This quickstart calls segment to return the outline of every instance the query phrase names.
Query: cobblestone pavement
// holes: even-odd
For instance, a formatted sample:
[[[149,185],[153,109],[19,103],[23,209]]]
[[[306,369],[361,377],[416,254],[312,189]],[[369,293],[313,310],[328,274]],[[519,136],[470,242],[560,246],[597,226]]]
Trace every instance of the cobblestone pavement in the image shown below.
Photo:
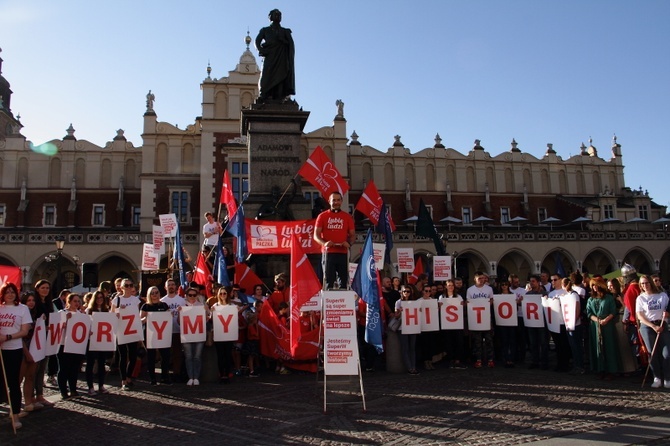
[[[268,372],[257,378],[237,378],[230,385],[206,384],[191,388],[181,384],[154,387],[139,379],[134,391],[120,391],[116,375],[111,380],[111,394],[63,401],[55,394],[49,398],[57,402],[56,407],[33,413],[22,419],[23,427],[15,436],[6,417],[0,421],[0,445],[63,444],[191,444],[195,441],[213,441],[217,444],[322,444],[326,445],[359,444],[415,445],[420,444],[501,445],[532,443],[555,444],[571,435],[631,424],[644,428],[650,420],[670,426],[670,417],[667,410],[670,392],[640,388],[641,376],[621,377],[611,381],[600,381],[593,375],[574,376],[548,371],[503,368],[454,370],[438,365],[435,371],[422,371],[419,376],[382,372],[364,373],[367,410],[363,410],[356,380],[329,376],[328,408],[323,412],[323,382],[308,374],[276,375]],[[650,437],[631,435],[617,438],[620,444],[670,444],[670,428],[663,433],[652,432]]]

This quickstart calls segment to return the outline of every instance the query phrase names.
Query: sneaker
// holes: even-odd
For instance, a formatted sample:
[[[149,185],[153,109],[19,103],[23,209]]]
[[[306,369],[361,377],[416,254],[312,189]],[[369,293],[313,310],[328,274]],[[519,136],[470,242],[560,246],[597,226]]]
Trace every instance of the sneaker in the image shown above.
[[[88,391],[88,395],[90,396],[94,396],[98,394],[98,392],[96,392],[93,388],[89,388]]]
[[[260,375],[259,373],[255,371],[251,371],[249,374],[249,377],[253,378],[261,376]]]
[[[660,388],[663,384],[662,380],[658,378],[654,378],[654,380],[652,384],[651,385],[652,388]]]
[[[410,369],[408,373],[411,375],[419,375],[419,373],[416,369],[412,369],[411,371]]]
[[[193,386],[199,386],[200,384],[199,380],[197,379],[193,379]]]
[[[26,410],[21,410],[19,414],[18,415],[19,418],[23,418],[29,415],[29,412],[25,411]]]
[[[168,386],[172,385],[172,381],[168,378],[163,378],[160,380],[160,384],[164,385],[168,385]]]
[[[132,387],[127,384],[123,384],[121,388],[124,391],[128,391],[132,390]]]
[[[189,379],[186,384],[188,386],[192,386],[194,384],[194,380],[193,379]]]
[[[18,421],[14,421],[13,424],[14,429],[18,429],[22,428],[22,423]]]
[[[36,408],[34,403],[29,404],[25,405],[23,410],[26,412],[31,412],[35,410]]]
[[[44,407],[53,407],[54,405],[55,404],[47,400],[42,397],[43,398],[38,399],[38,404],[40,404]]]
[[[98,392],[101,394],[109,394],[109,390],[104,387],[105,386],[100,386]]]
[[[35,401],[33,404],[35,410],[39,410],[44,408],[44,405],[42,403]]]
[[[157,386],[158,384],[156,380],[154,379],[152,379],[150,384],[153,386]]]
[[[465,369],[467,368],[464,364],[459,361],[455,361],[452,366],[453,369]]]
[[[284,368],[283,367],[280,371],[281,376],[282,375],[286,375],[291,373],[288,369]]]
[[[481,368],[482,366],[482,362],[481,360],[477,360],[474,365],[475,368]]]
[[[495,364],[493,360],[489,360],[487,364],[487,367],[490,368],[494,368],[495,366]]]
[[[80,397],[80,394],[76,391],[72,391],[70,394],[70,398],[76,398]]]
[[[46,383],[48,385],[56,387],[57,385],[57,379],[55,375],[48,377]]]
[[[670,388],[670,380],[665,380],[664,383],[664,388]]]

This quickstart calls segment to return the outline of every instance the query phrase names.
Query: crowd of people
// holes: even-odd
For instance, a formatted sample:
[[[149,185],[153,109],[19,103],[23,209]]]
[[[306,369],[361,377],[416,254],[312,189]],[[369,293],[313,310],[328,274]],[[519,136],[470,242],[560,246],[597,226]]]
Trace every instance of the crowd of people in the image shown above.
[[[121,278],[112,283],[102,282],[96,291],[82,295],[64,290],[52,300],[50,283],[40,279],[32,289],[20,293],[15,284],[5,283],[0,289],[0,345],[7,384],[9,392],[13,426],[19,429],[22,416],[54,404],[44,397],[45,384],[56,385],[63,399],[77,398],[79,375],[83,370],[89,396],[109,393],[106,381],[110,370],[118,370],[122,391],[133,391],[136,379],[146,371],[150,385],[170,385],[175,382],[199,386],[203,366],[202,355],[205,344],[215,348],[217,364],[204,364],[215,369],[221,384],[228,384],[237,376],[258,377],[261,370],[283,374],[291,372],[281,359],[264,357],[260,350],[259,314],[263,305],[268,305],[283,325],[289,328],[289,276],[277,274],[273,292],[266,292],[265,285],[259,284],[247,293],[237,285],[218,287],[208,299],[202,287],[192,283],[184,290],[172,279],[165,281],[165,295],[155,286],[148,287],[144,298],[131,278]],[[433,369],[438,362],[451,368],[525,367],[546,370],[550,368],[549,353],[552,343],[556,353],[551,365],[555,371],[584,374],[588,366],[601,379],[613,379],[618,375],[638,372],[648,364],[652,373],[651,388],[670,387],[670,334],[667,330],[668,298],[657,275],[639,275],[627,264],[620,279],[606,279],[600,276],[584,277],[578,271],[565,278],[555,274],[530,275],[524,287],[515,273],[501,281],[491,283],[487,274],[476,272],[473,285],[467,287],[462,279],[430,283],[428,275],[422,274],[411,284],[398,277],[382,277],[380,299],[385,339],[395,331],[399,339],[400,358],[407,372],[413,375]],[[143,323],[151,312],[171,312],[173,328],[172,343],[169,348],[147,349],[143,341],[120,344],[114,352],[88,351],[84,355],[65,352],[62,345],[56,355],[33,362],[29,349],[36,322],[62,312],[66,324],[76,313],[115,312],[135,306]],[[514,295],[517,303],[534,294],[547,300],[571,298],[575,305],[576,324],[561,324],[560,331],[551,333],[546,327],[525,327],[520,316],[518,326],[494,326],[486,330],[450,329],[403,334],[402,313],[408,301],[456,299],[465,307],[471,302],[487,299],[493,304],[494,295]],[[190,306],[204,307],[209,329],[206,341],[181,343],[179,312]],[[210,317],[220,306],[234,306],[239,322],[238,340],[214,342]],[[361,365],[368,372],[385,368],[385,357],[364,341],[366,311],[364,302],[359,298],[357,313]],[[310,311],[300,314],[301,331],[313,330],[320,325],[320,312]]]

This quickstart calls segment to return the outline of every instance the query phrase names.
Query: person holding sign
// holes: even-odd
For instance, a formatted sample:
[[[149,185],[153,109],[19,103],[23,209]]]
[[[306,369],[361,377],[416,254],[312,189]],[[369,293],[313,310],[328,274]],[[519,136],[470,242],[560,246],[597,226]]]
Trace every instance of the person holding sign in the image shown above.
[[[339,277],[339,288],[347,290],[349,281],[348,264],[348,251],[355,239],[355,227],[353,217],[341,209],[343,198],[339,192],[332,192],[329,197],[330,209],[323,212],[317,217],[314,228],[314,240],[322,246],[322,252],[325,259],[325,276],[327,288],[333,288],[336,281],[336,276]]]
[[[78,397],[77,386],[77,381],[80,365],[82,361],[82,355],[73,353],[68,353],[64,351],[64,344],[59,347],[58,360],[59,368],[57,376],[59,389],[63,399]],[[63,327],[64,337],[68,336],[68,321],[72,318],[73,314],[81,312],[82,300],[79,294],[73,293],[69,293],[66,299],[66,307],[62,310],[66,315],[65,323]]]
[[[644,275],[639,278],[639,285],[642,290],[636,301],[636,313],[640,323],[640,333],[646,345],[652,349],[651,353],[650,366],[654,376],[651,388],[657,388],[661,387],[670,388],[670,333],[667,329],[668,315],[668,295],[660,290],[649,276]]]
[[[88,395],[93,396],[99,393],[105,394],[110,392],[104,387],[106,374],[105,367],[105,363],[108,353],[104,351],[93,351],[88,348],[86,355],[86,377],[88,388]],[[96,290],[88,304],[86,310],[86,314],[91,315],[96,312],[100,312],[109,313],[109,306],[106,297],[102,291]],[[94,366],[97,361],[97,370],[98,392],[94,391]]]
[[[203,341],[187,342],[181,342],[184,349],[184,362],[188,376],[187,386],[197,386],[200,384],[199,379],[201,371],[201,357],[205,342],[203,338]],[[185,308],[190,307],[203,307],[204,305],[198,298],[199,291],[195,288],[191,287],[186,290],[186,301],[184,306],[178,308],[181,313]],[[209,319],[210,314],[209,309],[205,307],[206,318]],[[181,330],[184,335],[186,327],[182,325]],[[204,328],[204,324],[201,326]]]
[[[4,398],[9,393],[10,412],[14,430],[23,427],[18,418],[21,408],[20,371],[23,355],[23,345],[22,340],[29,332],[33,321],[27,307],[19,303],[18,287],[11,282],[5,282],[0,289],[0,346],[5,379],[0,379],[0,394]]]
[[[23,382],[24,406],[24,412],[30,412],[43,408],[44,406],[35,400],[35,376],[38,363],[34,361],[29,351],[31,341],[34,334],[35,324],[37,319],[36,312],[36,297],[32,291],[21,293],[20,302],[28,308],[33,321],[27,335],[23,338],[24,350],[24,355],[21,367],[20,377]]]
[[[548,370],[548,360],[549,340],[548,331],[543,322],[541,326],[530,326],[526,325],[529,343],[529,347],[531,356],[531,363],[528,368],[533,369],[540,368],[543,370]],[[542,285],[540,275],[535,274],[529,278],[530,290],[526,292],[525,296],[540,296],[545,299],[547,295],[546,288]],[[541,307],[535,309],[537,315],[544,321],[544,317],[541,313]],[[524,313],[529,313],[528,304],[524,303]]]
[[[53,305],[51,301],[51,284],[46,280],[42,279],[35,283],[36,307],[36,316],[45,318],[45,324],[48,325],[49,316],[53,311]],[[44,397],[44,377],[51,357],[46,357],[38,362],[35,378],[35,385],[36,401],[46,407],[50,407],[55,405]],[[56,366],[53,370],[57,370]]]
[[[401,332],[400,337],[400,341],[402,360],[410,375],[418,375],[419,373],[416,369],[416,343],[418,335],[412,332],[412,334]],[[402,288],[400,300],[396,301],[395,308],[395,313],[394,317],[403,319],[403,304],[407,305],[408,302],[415,300],[413,291],[408,284]],[[418,321],[418,314],[415,319]],[[400,325],[404,325],[403,321]]]
[[[219,383],[224,384],[229,384],[232,376],[232,363],[233,359],[232,356],[234,340],[224,341],[218,341],[214,340],[217,356],[217,362],[219,373]],[[224,307],[235,308],[235,316],[242,310],[234,304],[232,300],[232,287],[228,286],[219,288],[215,297],[216,301],[211,307],[214,320],[218,315],[218,310]]]
[[[577,291],[574,290],[574,284],[571,279],[566,277],[562,279],[561,285],[565,293],[560,297],[561,301],[562,310],[564,317],[569,346],[572,354],[573,363],[573,367],[569,374],[585,374],[583,356],[583,327],[581,323],[581,299]]]
[[[170,347],[158,349],[155,348],[147,349],[147,355],[148,369],[151,385],[157,385],[155,368],[156,358],[156,353],[160,351],[161,363],[161,383],[166,384],[170,384],[169,374],[170,352]],[[147,291],[147,302],[143,304],[140,309],[140,316],[146,331],[147,316],[149,312],[169,312],[170,308],[166,303],[161,301],[161,297],[160,290],[155,286],[151,286]]]
[[[470,329],[471,338],[473,343],[473,355],[475,358],[475,368],[481,368],[485,359],[489,368],[494,368],[493,331],[490,325],[490,312],[489,314],[489,327],[477,330]],[[489,307],[493,302],[493,291],[491,287],[486,284],[487,278],[483,272],[477,271],[474,276],[475,280],[475,284],[468,288],[466,295],[467,305],[471,307],[476,303],[480,303],[487,298]],[[473,325],[469,319],[469,326]]]
[[[137,350],[138,346],[137,342],[131,342],[118,346],[119,352],[119,368],[122,384],[122,390],[131,390],[135,384],[132,381],[132,374],[134,370],[137,359]],[[116,296],[112,301],[111,311],[118,314],[120,310],[131,307],[139,312],[141,302],[138,296],[134,295],[134,285],[132,279],[124,278],[121,284],[121,294]]]

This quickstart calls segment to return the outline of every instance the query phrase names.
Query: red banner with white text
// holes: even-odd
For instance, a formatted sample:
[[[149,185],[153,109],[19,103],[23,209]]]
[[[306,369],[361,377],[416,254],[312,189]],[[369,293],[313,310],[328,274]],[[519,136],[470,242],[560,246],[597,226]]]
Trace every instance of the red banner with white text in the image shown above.
[[[16,285],[19,290],[21,289],[22,279],[21,271],[20,267],[6,266],[0,266],[0,286],[7,282],[10,282]]]
[[[251,254],[290,254],[291,250],[291,238],[293,234],[296,234],[300,241],[304,254],[315,254],[321,252],[321,246],[313,240],[315,220],[281,221],[268,221],[245,219],[248,251]]]

